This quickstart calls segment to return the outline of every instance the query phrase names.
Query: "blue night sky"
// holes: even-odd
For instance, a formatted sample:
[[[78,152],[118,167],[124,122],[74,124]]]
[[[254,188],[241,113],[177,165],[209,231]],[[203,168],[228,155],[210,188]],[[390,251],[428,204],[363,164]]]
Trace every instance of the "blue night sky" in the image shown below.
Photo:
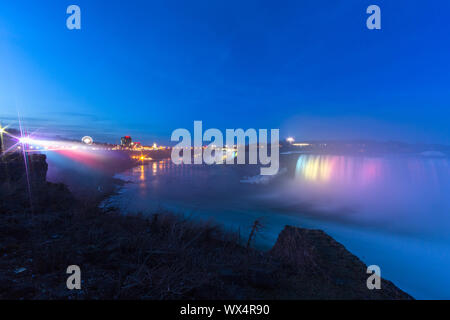
[[[450,143],[450,61],[450,24],[448,18],[450,3],[446,1],[366,1],[362,0],[260,1],[173,1],[169,0],[153,1],[83,1],[27,1],[1,1],[0,8],[0,118],[4,124],[17,125],[17,113],[28,127],[76,138],[90,134],[97,140],[117,142],[121,135],[129,134],[144,143],[167,142],[173,130],[182,127],[192,130],[194,120],[202,120],[205,128],[280,128],[281,137],[294,136],[298,139],[366,139]],[[66,7],[71,4],[80,5],[82,13],[82,30],[69,31],[66,27]],[[382,30],[367,30],[365,9],[372,4],[381,6]]]

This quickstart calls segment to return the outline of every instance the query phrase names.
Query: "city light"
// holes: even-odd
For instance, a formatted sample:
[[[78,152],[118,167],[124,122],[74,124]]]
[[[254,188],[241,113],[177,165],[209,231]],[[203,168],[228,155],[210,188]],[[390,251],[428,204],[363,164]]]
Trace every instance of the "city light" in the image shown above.
[[[84,136],[82,139],[82,141],[84,144],[91,145],[93,144],[93,140],[92,137],[88,136]]]
[[[310,146],[310,144],[308,143],[295,143],[292,145],[302,147]]]
[[[21,137],[23,138],[19,138],[19,142],[22,144],[30,144],[34,141],[29,137]]]
[[[288,137],[286,140],[287,142],[292,143],[296,140],[292,137]]]
[[[57,152],[65,155],[69,157],[88,157],[88,153],[92,153],[100,151],[123,151],[132,153],[139,152],[142,154],[134,156],[129,155],[132,159],[144,162],[153,160],[151,152],[171,149],[168,147],[162,146],[158,146],[156,142],[149,145],[143,145],[139,142],[133,142],[130,136],[126,136],[121,139],[121,144],[95,143],[92,137],[87,135],[78,140],[54,140],[19,131],[19,134],[14,135],[15,130],[7,131],[8,126],[0,126],[0,132],[1,138],[0,151],[2,156],[10,152],[19,151],[27,153],[52,152]],[[5,134],[7,139],[4,142]]]

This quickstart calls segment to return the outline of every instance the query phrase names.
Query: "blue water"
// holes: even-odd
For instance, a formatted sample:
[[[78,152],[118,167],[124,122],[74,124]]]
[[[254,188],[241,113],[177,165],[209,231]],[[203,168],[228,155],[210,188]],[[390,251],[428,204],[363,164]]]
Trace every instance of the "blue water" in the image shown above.
[[[121,189],[119,194],[109,199],[105,204],[119,207],[125,212],[152,213],[163,208],[190,216],[194,219],[212,220],[234,230],[239,230],[243,237],[247,236],[253,222],[258,218],[263,222],[264,230],[259,234],[258,246],[265,248],[272,246],[283,227],[288,224],[301,227],[323,229],[368,265],[375,264],[380,266],[382,275],[416,298],[423,299],[450,299],[450,277],[447,272],[450,262],[450,199],[450,161],[446,158],[404,157],[360,157],[344,156],[300,155],[294,164],[282,170],[279,176],[269,179],[256,176],[258,170],[248,167],[228,166],[174,165],[169,161],[154,162],[131,169],[117,176],[130,182]]]

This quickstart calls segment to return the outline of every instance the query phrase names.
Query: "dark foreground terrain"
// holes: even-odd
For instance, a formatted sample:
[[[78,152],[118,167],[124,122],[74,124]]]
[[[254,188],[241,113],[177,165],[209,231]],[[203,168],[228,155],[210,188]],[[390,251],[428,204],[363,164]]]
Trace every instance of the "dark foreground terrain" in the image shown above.
[[[0,159],[0,299],[412,299],[388,280],[382,280],[381,290],[368,290],[366,286],[367,275],[365,264],[322,231],[302,229],[288,226],[281,232],[274,247],[269,252],[262,252],[247,246],[247,239],[241,239],[238,235],[223,232],[219,227],[207,223],[195,222],[163,212],[148,217],[124,215],[114,211],[105,211],[98,208],[95,202],[85,202],[74,198],[65,185],[46,182],[47,165],[45,156],[36,154],[28,158],[30,178],[28,184],[22,155],[12,155]],[[66,287],[68,265],[79,265],[82,273],[82,289],[70,291]]]

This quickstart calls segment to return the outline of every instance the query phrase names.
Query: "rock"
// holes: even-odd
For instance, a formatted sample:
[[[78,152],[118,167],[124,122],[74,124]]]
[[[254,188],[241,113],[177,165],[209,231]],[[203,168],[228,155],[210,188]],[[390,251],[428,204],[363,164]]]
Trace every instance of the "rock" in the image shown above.
[[[381,290],[368,290],[366,283],[368,277],[366,265],[342,245],[321,230],[312,230],[286,226],[279,236],[275,245],[270,251],[271,255],[289,265],[300,274],[307,278],[311,285],[321,289],[321,292],[329,292],[329,298],[350,299],[412,299],[412,297],[402,291],[389,281],[382,279]]]
[[[267,270],[259,268],[250,268],[248,272],[248,281],[251,286],[256,288],[265,289],[273,289],[277,287],[277,281],[273,278],[272,273],[267,271]]]
[[[45,185],[46,183],[46,178],[48,167],[46,160],[46,156],[42,154],[32,154],[27,156],[28,167],[28,171],[26,169],[24,156],[20,153],[12,153],[4,156],[0,162],[0,180],[4,183],[19,183],[22,187],[26,187],[27,179],[26,173],[28,172],[30,183],[36,186]]]
[[[23,272],[27,270],[26,268],[22,267],[16,269],[15,268],[14,273],[18,274]]]
[[[43,207],[47,208],[62,209],[62,207],[68,207],[74,200],[73,196],[65,185],[61,184],[54,184],[46,181],[46,177],[48,169],[48,165],[46,161],[46,156],[42,154],[31,154],[27,155],[27,166],[26,168],[23,153],[15,152],[2,157],[0,161],[0,193],[3,197],[0,197],[0,211],[13,213],[22,211],[29,208],[31,204],[36,211]]]

